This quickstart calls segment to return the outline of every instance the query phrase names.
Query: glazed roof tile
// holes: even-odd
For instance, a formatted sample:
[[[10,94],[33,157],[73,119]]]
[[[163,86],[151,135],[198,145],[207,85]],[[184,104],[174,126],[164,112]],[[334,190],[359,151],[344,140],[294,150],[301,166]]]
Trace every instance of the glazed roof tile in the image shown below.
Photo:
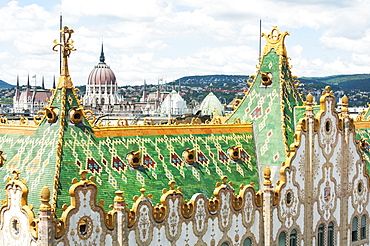
[[[34,119],[37,125],[31,125],[26,122],[19,125],[0,122],[0,147],[6,160],[0,172],[0,181],[4,185],[14,169],[18,169],[31,187],[28,200],[37,209],[40,205],[39,194],[45,184],[52,190],[51,205],[58,215],[62,214],[62,205],[70,202],[69,189],[72,179],[78,177],[79,171],[88,170],[95,177],[98,188],[98,200],[104,200],[106,210],[111,203],[112,205],[116,190],[123,190],[126,200],[130,205],[132,197],[144,186],[148,193],[153,193],[153,203],[160,203],[161,191],[171,180],[175,180],[182,189],[185,199],[190,199],[193,194],[200,192],[212,197],[215,183],[225,175],[232,181],[238,183],[256,183],[258,189],[258,172],[256,164],[255,146],[250,124],[223,124],[207,125],[195,123],[191,125],[179,125],[175,123],[164,125],[126,125],[122,119],[116,126],[93,124],[94,116],[88,111],[84,110],[78,98],[68,71],[68,58],[74,47],[69,35],[61,45],[56,43],[54,47],[63,46],[63,68],[57,87],[54,91],[48,106],[44,107],[45,111]],[[187,164],[184,152],[193,150],[195,164]],[[241,155],[236,161],[232,161],[229,154],[229,149],[233,150],[233,145]],[[133,155],[137,156],[141,165],[137,167],[131,163]],[[63,32],[70,34],[74,32],[65,27]],[[4,189],[0,194],[1,199],[5,199]]]
[[[270,35],[266,35],[266,44],[256,76],[254,77],[249,89],[241,101],[228,120],[229,123],[238,118],[246,122],[252,122],[254,131],[257,138],[257,154],[258,162],[262,165],[278,166],[273,172],[273,179],[277,180],[279,176],[279,167],[286,159],[290,144],[293,142],[295,127],[295,115],[294,110],[296,106],[303,106],[303,101],[296,88],[297,81],[292,77],[284,42],[284,38],[288,33],[281,34],[275,26]]]

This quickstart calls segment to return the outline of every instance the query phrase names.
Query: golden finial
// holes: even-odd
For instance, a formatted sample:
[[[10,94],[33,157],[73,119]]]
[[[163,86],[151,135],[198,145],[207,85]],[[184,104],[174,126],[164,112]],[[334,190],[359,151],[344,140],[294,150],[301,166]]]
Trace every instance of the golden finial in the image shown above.
[[[271,50],[272,49],[279,55],[287,56],[287,52],[286,51],[284,42],[285,38],[285,36],[290,35],[289,32],[280,33],[279,28],[278,30],[277,26],[274,26],[271,32],[272,33],[267,34],[263,33],[261,36],[266,38],[266,44],[264,48],[263,55],[264,56],[268,54]]]
[[[51,209],[51,207],[49,203],[50,199],[50,191],[49,189],[45,184],[41,190],[40,194],[41,198],[40,200],[42,204],[40,206],[40,211],[50,211]]]
[[[348,102],[349,102],[348,98],[345,94],[342,98],[342,105],[346,107],[348,106]]]
[[[306,110],[313,110],[312,106],[313,102],[313,96],[310,94],[309,93],[306,97],[306,105],[305,103],[306,107]]]
[[[312,104],[313,102],[313,96],[309,93],[306,97],[306,102]]]
[[[123,195],[124,192],[119,190],[115,192],[116,195],[114,199],[114,202],[123,202],[125,201]]]
[[[264,170],[264,179],[265,179],[263,183],[265,185],[269,185],[273,184],[271,182],[271,170],[267,165]]]
[[[74,33],[73,29],[69,29],[69,27],[65,25],[61,31],[60,30],[62,38],[62,43],[58,43],[57,40],[54,40],[54,44],[53,49],[55,51],[59,51],[55,48],[58,46],[61,46],[61,51],[63,59],[63,64],[61,73],[59,79],[57,88],[73,88],[73,84],[70,77],[69,72],[68,65],[68,61],[67,59],[71,53],[71,52],[76,50],[73,45],[74,41],[71,38],[72,33]]]

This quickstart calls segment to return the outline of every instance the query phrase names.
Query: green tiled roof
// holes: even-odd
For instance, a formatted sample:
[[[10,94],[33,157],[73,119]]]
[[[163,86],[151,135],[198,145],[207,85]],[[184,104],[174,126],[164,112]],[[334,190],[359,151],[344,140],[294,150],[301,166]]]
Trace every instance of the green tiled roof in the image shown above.
[[[89,170],[94,177],[99,188],[98,200],[104,200],[106,209],[113,203],[114,194],[115,190],[123,190],[127,201],[130,205],[133,196],[138,194],[141,187],[145,186],[148,194],[153,194],[153,203],[159,203],[162,189],[168,187],[169,180],[175,180],[182,189],[186,199],[190,199],[193,194],[200,192],[211,197],[216,182],[220,181],[222,176],[226,175],[232,181],[236,183],[247,183],[254,182],[258,185],[258,174],[256,166],[254,142],[251,132],[206,134],[208,126],[198,125],[198,129],[204,129],[204,134],[178,134],[174,133],[166,135],[142,135],[139,126],[135,127],[137,132],[130,136],[96,137],[89,122],[85,119],[80,123],[74,124],[69,121],[69,111],[80,106],[73,89],[62,89],[56,91],[50,105],[58,111],[58,118],[56,122],[50,123],[44,118],[33,136],[24,136],[5,134],[0,134],[1,143],[0,147],[6,156],[7,161],[0,175],[0,179],[5,186],[7,176],[15,169],[21,170],[21,177],[25,178],[30,188],[29,202],[37,208],[40,204],[39,197],[40,191],[44,184],[50,187],[54,187],[53,197],[58,214],[60,214],[62,205],[70,203],[69,189],[72,179],[77,177],[80,170]],[[142,166],[137,169],[132,168],[125,159],[128,152],[141,150]],[[182,152],[188,148],[195,149],[197,154],[197,165],[189,165],[185,163]],[[230,160],[226,151],[232,146],[240,146],[241,159],[236,162]],[[61,143],[61,154],[58,158],[58,148]],[[4,191],[1,198],[5,198]],[[169,126],[168,132],[172,132]]]
[[[288,148],[293,141],[295,126],[295,122],[294,107],[303,105],[303,101],[294,86],[294,81],[291,75],[286,57],[279,55],[272,49],[269,53],[262,57],[259,70],[251,86],[240,104],[227,121],[232,122],[235,118],[239,118],[243,121],[248,121],[253,123],[253,130],[258,140],[259,159],[259,163],[266,165],[280,165],[285,159]],[[266,86],[261,83],[262,73],[269,73],[273,76],[271,85]]]

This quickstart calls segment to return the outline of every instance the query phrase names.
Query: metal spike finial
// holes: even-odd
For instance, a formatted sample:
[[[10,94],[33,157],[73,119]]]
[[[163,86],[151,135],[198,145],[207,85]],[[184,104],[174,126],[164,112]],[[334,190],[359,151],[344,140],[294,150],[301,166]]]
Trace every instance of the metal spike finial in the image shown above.
[[[102,39],[102,43],[101,50],[100,61],[101,63],[105,63],[105,58],[103,48],[103,37]]]
[[[53,49],[54,51],[58,51],[55,47],[60,46],[61,51],[63,60],[63,64],[57,88],[73,88],[73,86],[71,78],[69,74],[68,63],[68,59],[66,59],[70,56],[71,52],[76,50],[73,45],[74,41],[71,38],[71,36],[74,32],[72,28],[71,30],[68,26],[64,26],[61,30],[62,42],[58,43],[57,40],[54,40],[54,44]]]

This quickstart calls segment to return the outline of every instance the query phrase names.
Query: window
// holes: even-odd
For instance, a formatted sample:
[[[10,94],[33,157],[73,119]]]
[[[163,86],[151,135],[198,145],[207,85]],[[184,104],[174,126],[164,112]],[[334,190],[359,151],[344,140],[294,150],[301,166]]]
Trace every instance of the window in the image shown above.
[[[281,246],[286,246],[286,234],[285,232],[281,232],[279,236],[278,245]]]
[[[361,224],[360,237],[361,239],[365,239],[366,237],[366,215],[363,215],[361,218]]]
[[[358,218],[356,217],[354,217],[352,223],[352,242],[359,240],[358,239]]]
[[[252,246],[252,242],[250,238],[246,238],[244,241],[243,246]]]
[[[334,246],[334,223],[332,222],[330,222],[328,228],[328,246]]]
[[[225,242],[224,242],[220,245],[223,246],[229,246],[229,243]]]
[[[292,230],[290,236],[290,246],[297,246],[297,232],[296,230]]]
[[[324,226],[325,225],[321,224],[318,229],[318,236],[317,240],[318,242],[318,246],[324,246]]]

